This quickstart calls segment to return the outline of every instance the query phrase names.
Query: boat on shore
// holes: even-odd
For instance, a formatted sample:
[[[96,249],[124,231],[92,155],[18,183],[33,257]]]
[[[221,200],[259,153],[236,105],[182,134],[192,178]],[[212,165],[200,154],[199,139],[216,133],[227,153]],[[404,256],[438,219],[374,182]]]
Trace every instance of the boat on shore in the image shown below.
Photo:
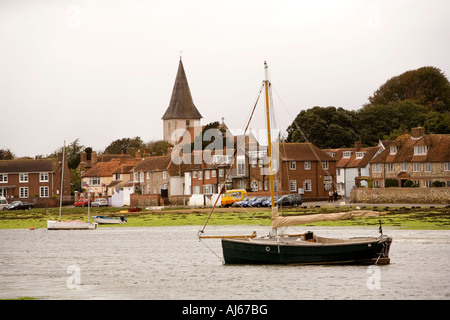
[[[390,263],[389,252],[392,238],[382,234],[380,213],[376,211],[357,210],[353,211],[310,215],[280,216],[274,200],[274,180],[272,152],[270,111],[271,91],[267,66],[265,62],[265,79],[263,83],[266,98],[267,132],[267,138],[268,142],[267,153],[269,168],[269,174],[271,206],[271,228],[267,236],[258,237],[255,232],[251,235],[241,236],[205,236],[204,231],[214,209],[214,205],[203,227],[198,233],[199,240],[210,238],[221,238],[224,264],[386,264]],[[309,231],[301,234],[285,234],[284,229],[290,226],[306,224],[321,221],[334,221],[365,216],[378,216],[380,223],[379,231],[381,235],[377,237],[361,237],[346,239],[327,238],[316,235]],[[225,180],[227,180],[232,168],[230,169]],[[224,193],[224,185],[220,193]]]
[[[99,224],[122,224],[127,223],[127,219],[122,215],[120,218],[103,216],[104,215],[98,215],[92,217],[95,222]]]

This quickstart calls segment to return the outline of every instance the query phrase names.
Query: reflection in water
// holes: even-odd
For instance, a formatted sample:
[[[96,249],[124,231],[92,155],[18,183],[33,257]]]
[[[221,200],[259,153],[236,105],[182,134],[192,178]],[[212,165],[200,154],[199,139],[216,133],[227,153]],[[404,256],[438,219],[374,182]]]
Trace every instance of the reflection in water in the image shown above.
[[[390,265],[376,267],[360,266],[266,266],[224,265],[209,249],[222,256],[219,239],[204,240],[208,248],[196,238],[198,226],[167,227],[131,228],[127,227],[101,228],[94,231],[49,231],[45,229],[31,230],[0,230],[0,298],[34,297],[44,299],[266,299],[450,299],[450,278],[446,275],[450,262],[450,231],[400,230],[384,228],[384,233],[393,236]],[[378,234],[377,228],[343,228],[309,227],[308,229],[324,236],[338,237],[371,236]],[[210,235],[251,233],[255,229],[260,236],[268,232],[267,228],[247,226],[211,226],[206,230]]]

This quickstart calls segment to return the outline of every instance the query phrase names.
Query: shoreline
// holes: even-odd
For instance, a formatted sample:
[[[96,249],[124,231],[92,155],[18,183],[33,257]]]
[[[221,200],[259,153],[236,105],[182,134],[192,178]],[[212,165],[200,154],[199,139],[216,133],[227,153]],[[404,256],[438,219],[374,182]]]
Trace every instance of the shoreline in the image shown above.
[[[339,205],[335,203],[320,202],[322,203],[309,203],[296,208],[287,208],[281,211],[282,215],[327,213],[361,209],[373,210],[388,213],[381,216],[382,226],[391,226],[403,229],[423,229],[450,230],[450,205],[397,205],[361,204]],[[90,217],[89,221],[93,221],[91,216],[100,215],[115,217],[124,215],[128,222],[120,225],[102,224],[98,227],[140,227],[163,226],[203,225],[211,211],[210,207],[191,208],[174,206],[155,210],[144,210],[137,212],[120,213],[127,208],[114,208],[108,207],[96,208],[90,208]],[[46,229],[46,221],[59,216],[59,208],[50,208],[45,211],[42,207],[30,210],[6,211],[0,211],[0,229]],[[217,207],[209,220],[208,225],[239,225],[260,224],[270,226],[270,208],[225,208]],[[356,218],[340,221],[311,223],[306,226],[370,226],[379,225],[379,218]],[[70,206],[62,208],[61,220],[79,220],[88,221],[88,208],[76,208]]]

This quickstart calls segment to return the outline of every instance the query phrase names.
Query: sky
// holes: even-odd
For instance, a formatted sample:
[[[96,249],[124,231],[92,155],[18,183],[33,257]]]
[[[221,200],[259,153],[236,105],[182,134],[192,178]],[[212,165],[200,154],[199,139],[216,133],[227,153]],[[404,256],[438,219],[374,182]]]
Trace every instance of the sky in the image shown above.
[[[181,55],[195,105],[203,116],[202,125],[223,119],[231,130],[243,128],[264,79],[264,60],[268,63],[271,82],[273,86],[277,126],[283,133],[299,112],[315,106],[333,106],[355,111],[361,108],[381,85],[393,76],[425,66],[436,66],[448,77],[450,73],[450,2],[446,0],[370,0],[310,1],[288,0],[48,0],[0,0],[0,149],[9,149],[18,157],[50,154],[78,138],[80,144],[100,152],[116,139],[140,137],[145,142],[163,139],[162,117],[169,103]],[[263,129],[263,107],[251,127],[257,131]]]

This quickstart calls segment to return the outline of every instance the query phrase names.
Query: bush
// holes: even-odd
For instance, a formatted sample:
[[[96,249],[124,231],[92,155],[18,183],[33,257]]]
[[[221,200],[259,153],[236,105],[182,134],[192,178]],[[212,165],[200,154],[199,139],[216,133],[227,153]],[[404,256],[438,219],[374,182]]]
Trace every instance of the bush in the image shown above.
[[[386,188],[391,187],[397,187],[399,186],[398,181],[399,180],[393,179],[385,179],[385,186]]]
[[[413,187],[420,187],[411,180],[407,180],[404,185],[404,187],[410,188]]]
[[[443,181],[436,180],[431,183],[431,187],[445,187],[445,182]]]

